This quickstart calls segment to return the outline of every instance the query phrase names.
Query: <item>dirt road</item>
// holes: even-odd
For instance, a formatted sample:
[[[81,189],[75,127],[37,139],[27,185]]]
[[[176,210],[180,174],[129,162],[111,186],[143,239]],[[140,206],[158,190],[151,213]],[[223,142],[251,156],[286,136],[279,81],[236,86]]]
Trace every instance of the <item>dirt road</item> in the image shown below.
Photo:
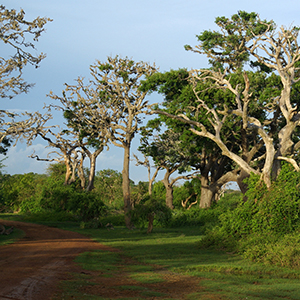
[[[70,272],[80,272],[79,268],[73,261],[76,256],[83,252],[97,249],[112,250],[110,248],[95,242],[88,238],[77,233],[44,226],[40,225],[9,221],[0,220],[0,223],[6,226],[13,226],[26,232],[26,236],[17,242],[9,245],[0,247],[0,300],[14,299],[23,300],[48,300],[56,291],[58,282],[68,278]]]

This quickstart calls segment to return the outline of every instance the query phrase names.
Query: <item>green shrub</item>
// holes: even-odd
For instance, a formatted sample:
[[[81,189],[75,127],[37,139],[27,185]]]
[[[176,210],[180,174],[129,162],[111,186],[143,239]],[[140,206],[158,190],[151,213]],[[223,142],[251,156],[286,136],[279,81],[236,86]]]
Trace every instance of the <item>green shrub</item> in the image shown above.
[[[93,192],[79,191],[74,191],[72,195],[70,195],[68,206],[68,209],[76,215],[80,216],[80,218],[84,221],[93,220],[91,219],[99,218],[103,215],[105,215],[107,211],[107,207],[106,206],[100,198],[100,196]]]
[[[29,213],[25,213],[23,216],[23,220],[29,222],[46,223],[51,222],[55,222],[78,221],[78,219],[72,214],[68,212],[60,211],[62,212],[48,211],[40,211],[42,212]]]
[[[255,175],[251,175],[247,181],[249,189],[246,194],[247,201],[240,200],[236,209],[225,213],[220,216],[220,221],[225,232],[238,238],[246,236],[253,233],[262,233],[267,232],[270,234],[282,235],[293,232],[299,225],[300,191],[299,184],[300,176],[300,172],[293,171],[290,165],[284,164],[280,173],[277,179],[268,190],[259,177]]]
[[[257,234],[249,236],[246,240],[241,240],[239,244],[240,252],[243,253],[243,256],[254,261],[261,262],[267,264],[275,265],[285,267],[296,268],[300,267],[300,233],[292,233],[282,236],[278,236],[266,234],[258,235]]]
[[[103,227],[103,225],[98,218],[94,218],[94,219],[87,221],[81,221],[80,224],[80,228],[83,229],[96,229],[102,227]]]
[[[108,211],[108,212],[105,216],[101,216],[100,220],[101,222],[104,226],[109,223],[110,223],[114,226],[125,226],[124,212],[123,210],[121,211]]]
[[[232,236],[227,234],[221,227],[217,226],[208,230],[206,233],[201,239],[198,244],[199,249],[211,249],[218,250],[235,251],[237,248],[237,239]]]
[[[208,247],[218,249],[234,249],[249,259],[254,261],[283,266],[296,268],[300,268],[300,241],[299,228],[300,188],[299,184],[300,178],[300,172],[295,172],[289,164],[283,164],[280,174],[269,190],[267,189],[258,176],[251,175],[247,182],[249,188],[246,194],[247,202],[240,198],[238,205],[235,209],[229,209],[220,215],[219,219],[220,221],[219,226],[207,231],[206,235],[199,244],[199,247]]]
[[[135,207],[130,213],[132,222],[142,228],[148,223],[148,234],[152,231],[153,224],[157,226],[165,226],[168,224],[171,217],[171,211],[166,205],[163,199],[158,198],[153,196],[146,195],[142,201],[137,205]],[[155,219],[155,224],[154,222]]]

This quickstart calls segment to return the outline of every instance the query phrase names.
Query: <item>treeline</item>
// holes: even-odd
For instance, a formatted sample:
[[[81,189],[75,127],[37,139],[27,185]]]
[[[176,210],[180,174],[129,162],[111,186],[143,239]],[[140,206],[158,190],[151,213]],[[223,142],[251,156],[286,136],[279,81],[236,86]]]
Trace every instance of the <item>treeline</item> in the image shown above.
[[[64,184],[66,168],[64,164],[61,163],[49,164],[46,174],[41,174],[31,173],[10,175],[8,174],[1,174],[0,181],[0,212],[5,213],[38,213],[42,212],[46,213],[63,212],[68,213],[73,216],[78,220],[89,221],[117,211],[123,214],[122,174],[120,172],[110,169],[101,170],[96,172],[94,182],[94,189],[88,192],[82,189],[79,177],[71,184]],[[200,191],[199,180],[192,180],[174,187],[174,209],[179,210],[188,210],[194,206],[198,209],[197,200],[200,196]],[[149,182],[140,182],[137,184],[130,180],[132,206],[135,207],[143,203],[149,195],[148,190]],[[165,203],[166,190],[163,183],[160,181],[154,183],[152,189],[152,198],[161,199],[161,203]],[[87,169],[84,176],[88,177],[88,171]]]
[[[300,47],[298,41],[300,29],[295,26],[277,28],[275,22],[261,19],[258,14],[240,11],[229,18],[219,17],[214,20],[220,31],[205,30],[197,36],[199,44],[194,47],[186,45],[186,50],[206,55],[211,66],[206,69],[180,69],[160,73],[154,65],[116,56],[90,65],[90,80],[79,77],[72,86],[66,83],[62,95],[48,94],[54,103],[45,106],[46,112],[25,112],[20,115],[6,111],[0,111],[2,153],[6,151],[10,144],[21,139],[31,145],[37,137],[44,139],[59,157],[42,158],[33,153],[32,158],[61,163],[52,165],[46,175],[29,174],[9,176],[1,175],[1,211],[40,213],[68,214],[86,224],[91,221],[94,227],[99,227],[104,216],[115,217],[115,224],[125,224],[130,229],[136,224],[147,226],[149,234],[155,225],[170,226],[196,225],[206,229],[206,237],[201,240],[199,246],[236,251],[254,260],[299,267],[299,220],[300,138],[299,134],[300,116]],[[96,158],[111,145],[121,147],[124,151],[122,174],[111,170],[96,171]],[[132,142],[137,133],[141,136],[139,149],[144,159],[135,154],[136,163],[148,168],[149,182],[134,184],[130,179],[129,168]],[[220,197],[224,186],[231,181],[236,182],[243,195],[235,201],[224,202]],[[24,16],[22,12],[17,19],[15,10],[8,11],[1,5],[0,10],[9,24],[16,25]],[[146,96],[156,91],[164,97],[160,104],[151,106]],[[65,121],[64,127],[53,125],[53,110],[61,111]],[[164,172],[163,181],[155,183],[157,172]],[[147,124],[143,125],[145,115],[155,115]],[[122,209],[122,220],[111,212]],[[2,86],[2,97],[12,97]],[[182,186],[175,186],[179,179],[187,180]],[[20,31],[20,46],[29,47],[24,42]],[[15,41],[18,37],[8,35],[5,40]],[[85,158],[89,161],[89,169],[83,168]],[[17,84],[18,80],[7,87],[8,91]],[[17,65],[22,69],[21,59]],[[173,178],[176,171],[180,175]]]

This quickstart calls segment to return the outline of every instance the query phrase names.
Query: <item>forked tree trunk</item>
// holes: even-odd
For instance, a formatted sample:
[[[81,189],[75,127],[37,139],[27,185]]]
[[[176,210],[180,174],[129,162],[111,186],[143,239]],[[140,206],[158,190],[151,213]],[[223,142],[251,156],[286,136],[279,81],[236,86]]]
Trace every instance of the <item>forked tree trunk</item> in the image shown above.
[[[166,191],[166,206],[172,209],[174,208],[173,203],[173,188],[172,183],[171,185],[169,181],[170,175],[174,172],[173,170],[171,171],[168,169],[166,169],[166,173],[162,181],[164,184]]]

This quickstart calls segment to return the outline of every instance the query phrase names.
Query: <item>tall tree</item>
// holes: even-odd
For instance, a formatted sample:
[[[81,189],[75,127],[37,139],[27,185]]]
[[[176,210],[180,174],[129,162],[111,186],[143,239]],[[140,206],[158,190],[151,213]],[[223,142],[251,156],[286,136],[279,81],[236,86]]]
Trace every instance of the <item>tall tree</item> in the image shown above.
[[[90,162],[89,178],[86,190],[91,191],[94,187],[94,181],[96,169],[96,159],[108,145],[110,129],[110,124],[116,121],[118,114],[111,114],[107,105],[101,101],[99,94],[98,85],[92,81],[85,85],[83,78],[77,78],[77,85],[71,85],[65,84],[66,87],[61,96],[57,96],[51,92],[49,95],[52,99],[60,102],[60,104],[54,104],[50,106],[62,111],[64,116],[67,121],[67,129],[64,131],[70,135],[77,136],[77,145],[81,148],[85,155],[89,158]]]
[[[142,132],[141,145],[139,149],[144,155],[153,159],[156,169],[156,170],[163,169],[165,170],[165,174],[162,181],[164,184],[166,191],[166,205],[171,209],[173,209],[173,186],[178,180],[185,179],[187,180],[195,177],[195,173],[191,174],[183,175],[179,175],[175,178],[171,178],[171,175],[178,171],[181,173],[185,173],[192,170],[189,164],[190,159],[189,152],[181,147],[180,133],[176,133],[170,129],[163,132],[163,133],[156,135],[152,135],[152,130],[147,130],[145,127]]]
[[[196,109],[207,113],[212,129],[200,121],[193,120],[185,113],[169,116],[190,125],[190,130],[197,135],[205,137],[211,140],[221,149],[222,153],[238,165],[247,176],[252,172],[260,175],[266,185],[270,188],[272,177],[276,178],[280,169],[279,160],[285,160],[291,163],[298,169],[298,165],[293,157],[296,146],[293,136],[300,121],[300,114],[296,105],[300,97],[291,98],[293,90],[299,80],[299,71],[300,49],[297,42],[299,29],[294,27],[288,29],[282,27],[277,31],[273,22],[262,21],[255,13],[248,14],[244,12],[240,12],[229,19],[223,17],[216,20],[222,30],[218,39],[208,30],[201,35],[200,43],[197,47],[200,53],[205,53],[211,60],[214,68],[208,70],[200,69],[190,71],[190,77],[198,103]],[[220,103],[211,107],[200,93],[198,87],[201,82],[211,82],[211,90],[225,90],[233,95],[234,101],[231,107]],[[235,131],[235,135],[241,133],[241,147],[239,151],[229,149],[222,137],[222,131],[225,123],[236,118],[241,119],[241,132]],[[250,65],[259,67],[258,75],[251,72],[241,70],[246,60],[254,59]],[[240,43],[238,38],[248,36],[241,45],[247,58],[240,59],[240,48],[228,47],[230,41],[236,45]],[[269,88],[258,94],[255,87],[259,78]],[[255,143],[251,144],[246,139],[247,135],[252,136]],[[234,79],[237,75],[244,80],[238,84]],[[253,107],[258,109],[251,112]],[[274,85],[279,79],[279,84]],[[212,44],[210,48],[206,45]],[[228,35],[228,40],[224,39]]]
[[[125,222],[127,227],[131,228],[131,222],[129,212],[131,210],[129,168],[130,158],[130,151],[131,143],[135,135],[138,131],[144,115],[150,112],[150,105],[146,99],[147,91],[141,91],[139,88],[142,80],[154,73],[156,71],[155,67],[143,62],[135,62],[128,58],[117,57],[108,57],[107,63],[98,61],[90,67],[99,95],[100,101],[106,105],[112,115],[118,116],[109,124],[110,132],[110,140],[116,146],[124,149],[123,172],[122,170],[123,182],[122,180],[124,202]]]
[[[216,145],[205,138],[195,136],[189,129],[187,125],[160,114],[157,118],[148,122],[147,126],[148,130],[155,128],[159,130],[165,126],[178,134],[179,142],[176,153],[184,153],[186,165],[196,170],[202,175],[198,177],[201,182],[201,194],[199,206],[202,208],[209,207],[216,198],[219,191],[223,185],[229,181],[237,181],[237,170],[234,170],[231,162],[223,155]],[[161,93],[164,97],[162,104],[164,111],[173,114],[180,112],[186,112],[192,119],[201,120],[208,126],[210,126],[206,113],[201,112],[194,109],[197,99],[193,91],[191,83],[189,81],[189,75],[188,71],[184,69],[174,70],[163,73],[157,73],[153,75],[144,82],[143,88]],[[217,101],[229,104],[232,100],[229,94],[221,93],[214,93],[208,89],[209,84],[203,84],[199,89],[207,91],[206,98],[212,106]],[[225,138],[229,147],[233,147],[232,127],[234,127],[234,123],[227,125],[227,129]],[[147,142],[147,138],[142,143]]]

